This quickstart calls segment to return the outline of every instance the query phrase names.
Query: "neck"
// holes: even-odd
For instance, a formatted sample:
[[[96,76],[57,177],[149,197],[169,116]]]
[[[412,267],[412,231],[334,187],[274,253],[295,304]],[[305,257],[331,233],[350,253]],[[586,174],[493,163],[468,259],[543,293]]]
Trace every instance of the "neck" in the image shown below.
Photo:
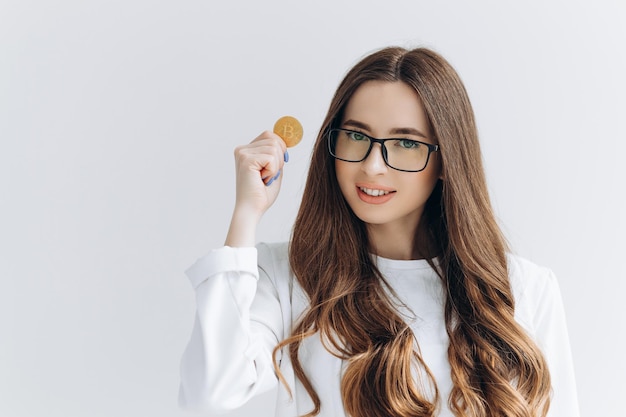
[[[425,228],[418,224],[413,227],[408,227],[402,224],[367,225],[368,235],[374,253],[379,256],[390,259],[403,260],[431,259],[437,255],[433,249],[429,238]]]

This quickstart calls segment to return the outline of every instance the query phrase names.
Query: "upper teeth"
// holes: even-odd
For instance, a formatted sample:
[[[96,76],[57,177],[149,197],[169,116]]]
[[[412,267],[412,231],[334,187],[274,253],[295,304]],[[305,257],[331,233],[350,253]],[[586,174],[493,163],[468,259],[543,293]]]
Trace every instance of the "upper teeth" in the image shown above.
[[[389,191],[379,190],[375,189],[371,189],[363,187],[359,187],[361,191],[371,196],[379,196],[389,194]]]

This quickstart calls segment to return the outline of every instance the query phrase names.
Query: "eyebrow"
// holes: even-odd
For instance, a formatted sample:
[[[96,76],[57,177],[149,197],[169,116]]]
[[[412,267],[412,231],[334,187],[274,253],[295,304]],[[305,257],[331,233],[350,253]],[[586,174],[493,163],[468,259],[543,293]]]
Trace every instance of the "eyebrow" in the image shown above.
[[[412,135],[419,136],[428,140],[428,136],[423,133],[419,130],[414,128],[408,127],[400,127],[391,129],[390,134],[407,134]],[[371,132],[370,126],[365,123],[351,119],[349,119],[343,123],[344,126],[347,125],[365,130]]]

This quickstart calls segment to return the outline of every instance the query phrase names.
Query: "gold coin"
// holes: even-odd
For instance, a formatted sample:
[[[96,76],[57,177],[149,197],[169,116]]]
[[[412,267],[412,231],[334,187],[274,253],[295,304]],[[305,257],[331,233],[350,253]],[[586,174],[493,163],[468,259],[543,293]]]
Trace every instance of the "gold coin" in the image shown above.
[[[292,147],[298,144],[301,140],[303,136],[303,128],[300,122],[295,118],[291,116],[284,116],[279,119],[276,122],[273,129],[274,133],[281,137],[286,144],[287,147]]]

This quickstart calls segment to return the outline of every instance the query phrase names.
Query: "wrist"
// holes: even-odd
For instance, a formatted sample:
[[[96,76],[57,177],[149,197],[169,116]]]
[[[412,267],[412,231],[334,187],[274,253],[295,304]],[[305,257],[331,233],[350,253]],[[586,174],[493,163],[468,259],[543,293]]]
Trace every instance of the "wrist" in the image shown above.
[[[256,243],[256,229],[261,217],[262,216],[253,210],[247,210],[240,207],[236,207],[232,217],[225,243],[226,246],[237,247],[253,247]]]

